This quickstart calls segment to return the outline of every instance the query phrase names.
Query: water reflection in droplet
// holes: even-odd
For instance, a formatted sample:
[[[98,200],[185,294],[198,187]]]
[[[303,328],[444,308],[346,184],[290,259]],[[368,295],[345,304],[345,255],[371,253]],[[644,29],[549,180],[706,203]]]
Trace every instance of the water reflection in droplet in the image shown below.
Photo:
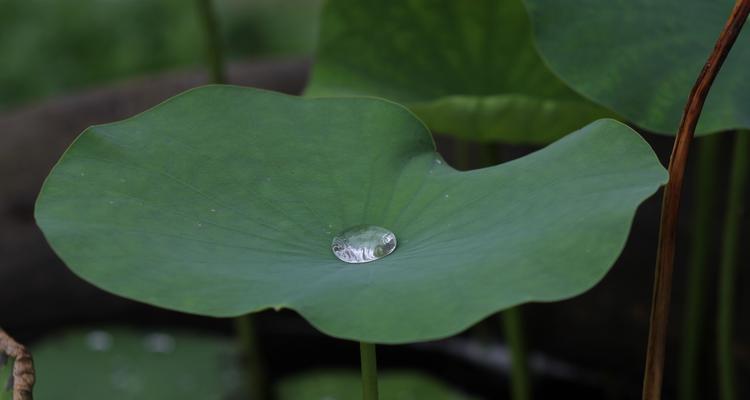
[[[397,240],[394,233],[382,227],[371,225],[360,225],[348,229],[340,233],[334,237],[331,248],[336,257],[345,262],[350,263],[364,263],[374,261],[390,254],[394,251],[397,245]]]

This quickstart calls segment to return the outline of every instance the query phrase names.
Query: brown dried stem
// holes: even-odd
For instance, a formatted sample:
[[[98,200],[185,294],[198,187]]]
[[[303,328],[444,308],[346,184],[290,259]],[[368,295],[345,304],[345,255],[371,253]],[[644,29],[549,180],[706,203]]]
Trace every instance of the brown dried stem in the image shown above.
[[[19,344],[4,331],[0,328],[0,353],[4,354],[14,359],[12,375],[13,383],[13,400],[33,400],[32,390],[35,380],[35,372],[31,355],[24,346]]]
[[[750,0],[738,0],[735,5],[723,29],[715,46],[690,93],[675,140],[669,164],[670,179],[664,191],[652,305],[643,390],[643,400],[657,400],[661,398],[666,338],[674,262],[677,222],[681,192],[689,149],[701,111],[710,88],[750,12]]]

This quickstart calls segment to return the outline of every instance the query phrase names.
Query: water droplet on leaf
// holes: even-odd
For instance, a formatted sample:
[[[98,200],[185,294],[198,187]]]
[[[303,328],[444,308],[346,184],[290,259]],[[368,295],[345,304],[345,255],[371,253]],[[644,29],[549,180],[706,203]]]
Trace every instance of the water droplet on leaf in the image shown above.
[[[397,240],[394,233],[382,227],[371,225],[360,225],[348,229],[335,236],[332,243],[332,250],[336,257],[345,262],[350,263],[364,263],[376,260],[391,254],[395,249],[397,245]]]

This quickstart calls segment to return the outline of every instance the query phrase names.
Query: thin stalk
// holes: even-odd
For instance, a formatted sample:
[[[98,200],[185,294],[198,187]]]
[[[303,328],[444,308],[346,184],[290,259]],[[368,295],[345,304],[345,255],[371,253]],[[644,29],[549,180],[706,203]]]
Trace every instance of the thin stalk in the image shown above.
[[[750,0],[738,0],[735,5],[725,25],[715,46],[690,93],[675,140],[669,164],[669,180],[664,192],[656,266],[648,342],[644,377],[643,400],[657,400],[661,398],[666,338],[674,262],[678,214],[681,192],[689,149],[706,97],[713,82],[750,12]]]
[[[693,194],[695,201],[692,212],[693,228],[691,232],[691,249],[684,322],[682,329],[683,339],[681,349],[678,391],[680,400],[698,400],[700,391],[699,384],[703,380],[698,378],[698,369],[705,332],[707,278],[711,252],[714,244],[715,211],[718,207],[717,194],[718,190],[716,177],[719,171],[720,139],[718,135],[712,135],[701,139],[697,148],[695,165],[696,179]]]
[[[500,317],[505,335],[506,344],[510,349],[511,355],[510,388],[511,400],[530,400],[532,397],[532,387],[530,381],[530,374],[523,327],[521,305],[507,310],[500,313]],[[480,151],[480,157],[481,167],[498,164],[504,161],[493,143],[486,143],[481,146]]]
[[[234,319],[236,336],[239,344],[243,365],[243,371],[245,376],[246,392],[250,399],[264,400],[272,398],[270,387],[268,385],[262,359],[257,347],[257,342],[255,329],[251,315],[245,315]]]
[[[719,382],[720,393],[723,400],[734,400],[738,398],[735,376],[732,349],[732,338],[736,272],[738,262],[739,244],[741,229],[741,219],[744,209],[748,180],[750,173],[750,132],[737,132],[735,140],[734,151],[730,181],[727,207],[724,222],[722,253],[719,276],[717,328],[717,347]]]
[[[492,166],[499,163],[503,161],[502,158],[498,154],[498,150],[495,143],[483,143],[479,150],[478,160],[481,167],[487,167]]]
[[[212,0],[197,0],[199,12],[205,32],[206,47],[207,55],[207,62],[210,68],[212,82],[219,84],[226,83],[225,62],[223,54],[223,49],[218,22]]]
[[[234,319],[235,332],[239,343],[240,352],[243,363],[243,371],[245,375],[246,392],[250,399],[266,400],[271,399],[273,395],[269,386],[258,347],[255,329],[251,315],[245,315]],[[207,55],[207,62],[210,68],[212,83],[219,84],[226,83],[225,63],[218,20],[214,8],[213,0],[196,0],[199,12],[204,29]]]
[[[471,148],[470,142],[463,139],[455,139],[453,143],[454,155],[454,160],[455,166],[458,170],[465,171],[471,169],[471,156],[470,152]]]
[[[501,313],[505,336],[508,345],[511,351],[511,400],[531,400],[532,394],[524,334],[521,309],[517,306],[506,310]]]
[[[371,343],[360,342],[361,371],[362,375],[362,384],[363,400],[378,400],[378,385],[377,372],[376,349],[375,345]]]

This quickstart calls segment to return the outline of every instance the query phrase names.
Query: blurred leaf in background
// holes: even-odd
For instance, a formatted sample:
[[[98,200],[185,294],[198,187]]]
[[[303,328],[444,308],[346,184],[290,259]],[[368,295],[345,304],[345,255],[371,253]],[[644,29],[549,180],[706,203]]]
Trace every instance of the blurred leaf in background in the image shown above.
[[[205,46],[203,32],[194,1],[177,0],[0,0],[0,54],[4,55],[0,67],[0,111],[47,96],[139,75],[183,67],[201,67],[205,59]],[[311,54],[317,34],[317,22],[321,0],[286,0],[282,2],[267,0],[215,0],[229,56],[233,58]]]
[[[310,96],[371,95],[390,99],[408,106],[434,131],[476,141],[503,141],[509,143],[546,144],[598,118],[611,117],[612,113],[586,100],[563,84],[545,65],[534,48],[527,14],[521,0],[481,0],[465,1],[443,0],[384,0],[376,2],[364,0],[328,0],[322,14],[319,45],[315,65],[306,94]]]
[[[154,332],[116,327],[107,327],[91,330],[74,330],[53,336],[33,349],[37,367],[36,399],[88,400],[92,399],[125,400],[233,400],[245,399],[242,383],[242,372],[237,368],[235,348],[231,339],[213,335],[204,335],[180,331]],[[281,380],[277,388],[280,400],[321,400],[361,398],[361,378],[357,370],[314,370]],[[470,400],[434,378],[415,371],[402,370],[383,372],[380,383],[383,399],[416,400],[420,399],[443,400]]]
[[[121,327],[87,331],[79,330],[56,335],[33,349],[37,374],[37,383],[35,387],[35,397],[42,400],[49,399],[83,400],[94,399],[123,400],[176,400],[191,399],[214,400],[224,399],[227,393],[235,393],[241,390],[241,374],[234,362],[234,348],[231,339],[181,332],[144,332]]]

